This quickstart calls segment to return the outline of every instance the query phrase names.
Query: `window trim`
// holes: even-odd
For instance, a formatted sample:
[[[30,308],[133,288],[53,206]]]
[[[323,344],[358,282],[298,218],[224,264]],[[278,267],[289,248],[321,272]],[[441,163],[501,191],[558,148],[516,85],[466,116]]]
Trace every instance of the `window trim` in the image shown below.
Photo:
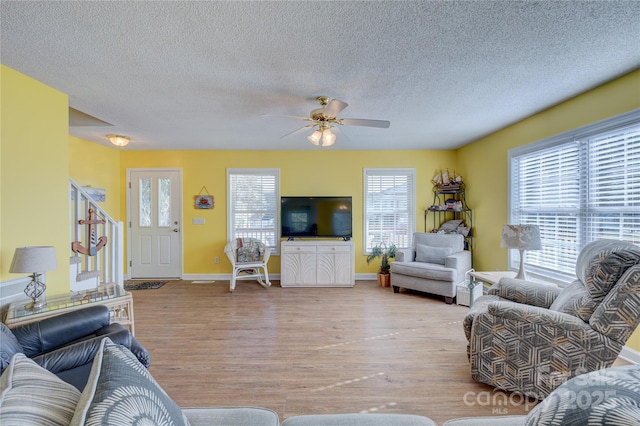
[[[362,225],[363,233],[362,245],[363,254],[367,255],[372,252],[367,249],[367,230],[368,200],[367,196],[368,184],[368,176],[389,176],[406,175],[412,186],[411,198],[408,202],[408,210],[409,214],[408,223],[408,233],[407,238],[409,242],[409,247],[411,246],[413,235],[416,231],[416,222],[417,218],[416,213],[416,168],[363,168],[363,221]]]
[[[266,175],[275,177],[275,213],[276,217],[274,235],[274,244],[271,248],[272,255],[280,255],[280,249],[281,230],[280,219],[280,168],[227,168],[226,176],[227,180],[227,242],[234,238],[232,227],[233,204],[231,186],[231,175],[253,175],[264,176]]]
[[[587,139],[608,132],[612,132],[625,127],[636,125],[640,122],[640,108],[634,110],[590,124],[521,146],[513,148],[508,151],[508,171],[507,212],[507,223],[515,223],[513,203],[514,183],[514,158],[562,145]],[[528,271],[531,276],[543,277],[548,281],[552,281],[562,285],[571,282],[575,277],[569,280],[566,274],[562,273],[556,274],[534,269]],[[515,250],[508,250],[508,270],[517,270],[519,263],[519,253]],[[586,245],[589,241],[583,241],[579,243],[578,252]]]

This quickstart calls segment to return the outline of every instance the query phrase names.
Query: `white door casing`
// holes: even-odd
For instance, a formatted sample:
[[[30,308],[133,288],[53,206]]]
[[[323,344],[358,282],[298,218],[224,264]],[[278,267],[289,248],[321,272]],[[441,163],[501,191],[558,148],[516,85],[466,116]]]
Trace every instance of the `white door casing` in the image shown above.
[[[129,277],[134,278],[180,278],[182,267],[182,221],[181,217],[182,185],[182,174],[180,169],[128,169],[127,174],[129,191],[127,202],[128,219]]]

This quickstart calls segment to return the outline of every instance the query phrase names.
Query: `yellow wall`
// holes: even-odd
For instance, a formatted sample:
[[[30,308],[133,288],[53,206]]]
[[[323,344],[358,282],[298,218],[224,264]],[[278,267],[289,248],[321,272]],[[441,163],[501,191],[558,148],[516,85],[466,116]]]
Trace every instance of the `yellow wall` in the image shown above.
[[[226,238],[226,168],[267,167],[281,169],[281,195],[322,194],[351,194],[354,198],[354,241],[356,245],[356,273],[375,272],[376,265],[366,265],[362,250],[362,169],[366,167],[415,167],[417,171],[417,231],[424,231],[423,212],[432,202],[430,179],[438,168],[455,168],[462,174],[467,185],[467,199],[474,212],[475,249],[474,258],[476,269],[494,270],[506,268],[506,251],[499,248],[499,234],[507,214],[507,150],[640,107],[640,70],[629,74],[464,147],[457,151],[142,151],[114,150],[68,136],[68,105],[67,96],[2,65],[0,71],[1,120],[0,137],[0,281],[17,277],[7,272],[16,246],[27,245],[54,245],[57,249],[59,269],[47,274],[48,294],[69,291],[67,260],[69,253],[68,207],[68,179],[69,174],[81,184],[107,188],[108,212],[120,221],[126,219],[125,180],[127,168],[181,168],[183,172],[184,273],[191,274],[228,273],[230,269],[222,251]],[[193,208],[193,198],[203,186],[215,197],[215,209],[202,211]],[[636,331],[628,345],[640,352],[640,331]],[[205,217],[206,225],[192,225],[193,217]],[[275,272],[279,272],[279,257],[269,267]],[[215,256],[222,258],[219,265],[212,263]]]
[[[12,274],[8,272],[15,248],[20,246],[47,245],[56,247],[58,269],[47,273],[47,295],[55,294],[69,291],[69,206],[68,176],[69,170],[68,126],[68,99],[66,95],[7,67],[0,64],[1,139],[0,191],[1,195],[0,232],[0,281],[20,278],[20,274]]]
[[[227,241],[226,220],[226,168],[280,168],[280,195],[353,195],[354,212],[353,217],[354,241],[356,252],[356,273],[376,272],[376,264],[367,265],[362,250],[363,222],[363,169],[379,167],[410,167],[416,169],[417,202],[416,207],[417,230],[424,231],[423,211],[432,203],[431,179],[437,169],[455,166],[456,155],[454,151],[346,151],[314,150],[310,151],[121,151],[121,178],[125,180],[127,168],[183,168],[183,212],[184,272],[190,274],[230,273],[231,268],[222,250]],[[203,186],[214,196],[215,206],[213,210],[196,210],[193,206],[193,197],[199,193]],[[275,256],[268,267],[276,274],[280,269],[280,258]],[[121,216],[125,216],[126,194],[121,193]],[[205,218],[205,225],[192,225],[194,217]],[[217,255],[221,260],[219,265],[214,264],[213,260]]]
[[[124,216],[120,217],[121,192],[124,188],[120,180],[120,150],[90,142],[70,135],[69,140],[69,175],[78,185],[106,189],[106,200],[99,205],[116,221],[124,220]]]
[[[616,80],[592,90],[479,140],[458,150],[458,170],[463,176],[467,186],[467,202],[473,208],[474,222],[474,265],[477,270],[504,270],[507,266],[507,251],[500,248],[501,226],[507,222],[508,150],[636,109],[640,107],[640,69]],[[640,330],[636,330],[629,344],[633,349],[640,351]]]

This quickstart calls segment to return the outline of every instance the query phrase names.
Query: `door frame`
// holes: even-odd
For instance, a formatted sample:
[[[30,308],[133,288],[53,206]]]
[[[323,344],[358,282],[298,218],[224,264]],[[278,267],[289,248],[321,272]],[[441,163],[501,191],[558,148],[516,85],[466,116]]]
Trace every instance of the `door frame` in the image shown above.
[[[177,199],[179,203],[179,213],[180,233],[178,246],[179,254],[178,260],[179,262],[180,280],[184,275],[184,231],[185,229],[183,219],[184,215],[183,208],[183,168],[126,168],[126,175],[126,242],[126,271],[125,278],[130,280],[131,276],[132,255],[131,230],[132,221],[131,223],[131,172],[178,172],[179,178],[179,193]]]

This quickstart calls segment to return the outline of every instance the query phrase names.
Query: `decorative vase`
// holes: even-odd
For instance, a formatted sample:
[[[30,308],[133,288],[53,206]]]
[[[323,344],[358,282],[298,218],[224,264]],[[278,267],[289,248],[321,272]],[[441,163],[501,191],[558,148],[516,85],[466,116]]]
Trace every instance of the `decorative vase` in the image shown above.
[[[385,273],[378,273],[378,275],[377,276],[379,285],[383,287],[389,287],[390,285],[390,275],[389,273],[383,274]]]

